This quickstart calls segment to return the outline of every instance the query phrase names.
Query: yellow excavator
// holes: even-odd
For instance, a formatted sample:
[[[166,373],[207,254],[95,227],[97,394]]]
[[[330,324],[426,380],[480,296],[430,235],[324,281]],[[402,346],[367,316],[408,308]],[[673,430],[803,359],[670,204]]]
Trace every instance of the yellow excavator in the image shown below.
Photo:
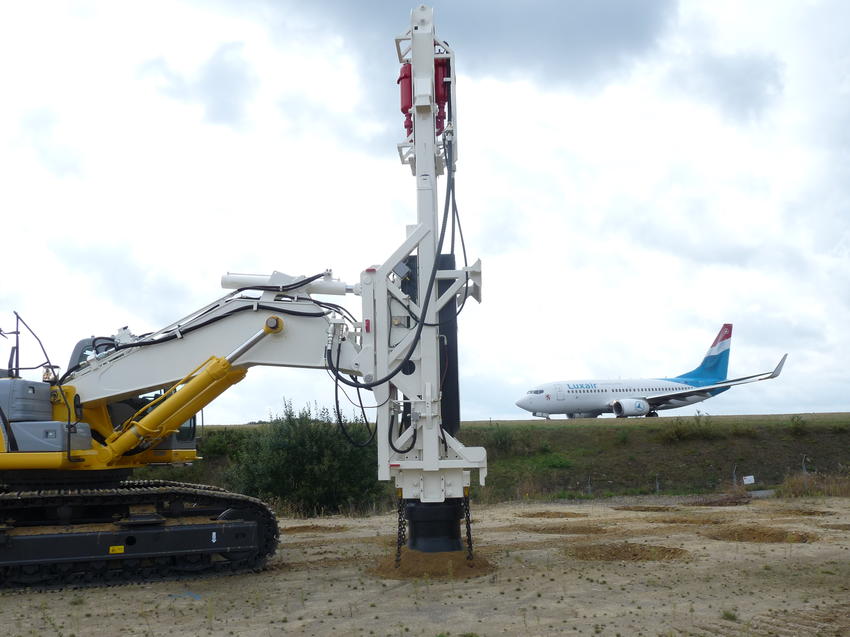
[[[136,579],[184,572],[259,569],[274,552],[279,537],[276,517],[262,501],[211,486],[131,479],[132,469],[152,465],[180,465],[196,461],[195,414],[257,365],[328,369],[337,384],[371,391],[375,401],[379,480],[394,480],[399,500],[399,534],[414,551],[462,550],[461,520],[466,518],[466,543],[471,555],[469,500],[470,473],[476,469],[482,485],[486,476],[486,450],[460,443],[457,361],[457,316],[470,296],[480,301],[481,262],[456,267],[454,254],[444,254],[443,245],[450,219],[459,223],[454,195],[456,121],[453,112],[455,80],[453,51],[434,34],[432,9],[422,6],[412,11],[409,31],[396,39],[405,137],[397,146],[402,163],[409,166],[416,182],[417,219],[398,248],[381,263],[366,268],[355,285],[334,278],[330,270],[311,276],[226,274],[221,281],[228,294],[156,332],[137,336],[124,327],[112,336],[85,338],[76,346],[62,375],[44,353],[45,362],[28,368],[21,365],[21,337],[34,333],[17,313],[15,327],[2,335],[15,337],[6,368],[0,371],[0,586]],[[356,319],[345,307],[323,298],[329,295],[355,295],[361,298],[362,316]],[[446,174],[443,214],[438,220],[437,177]],[[41,369],[42,381],[25,378]]]

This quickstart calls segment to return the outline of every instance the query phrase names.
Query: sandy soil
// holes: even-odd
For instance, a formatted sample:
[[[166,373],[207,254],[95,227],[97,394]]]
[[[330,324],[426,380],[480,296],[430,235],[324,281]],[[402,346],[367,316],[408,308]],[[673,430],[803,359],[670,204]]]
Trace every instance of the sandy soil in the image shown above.
[[[7,592],[0,595],[0,634],[7,635],[238,635],[272,637],[286,634],[323,635],[547,635],[551,634],[620,635],[850,635],[850,499],[793,500],[764,499],[738,506],[694,506],[685,499],[637,498],[589,503],[534,503],[475,507],[473,515],[479,576],[433,556],[431,572],[406,573],[392,579],[375,575],[393,559],[395,536],[395,515],[360,518],[331,517],[318,520],[282,520],[282,544],[268,569],[262,573],[56,592]]]

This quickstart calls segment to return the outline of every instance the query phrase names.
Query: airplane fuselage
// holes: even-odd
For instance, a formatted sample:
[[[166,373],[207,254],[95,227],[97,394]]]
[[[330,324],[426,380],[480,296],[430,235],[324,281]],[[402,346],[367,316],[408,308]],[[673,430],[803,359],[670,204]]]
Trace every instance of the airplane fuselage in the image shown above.
[[[692,385],[665,379],[625,379],[621,380],[580,380],[546,383],[529,390],[516,404],[521,408],[541,416],[564,414],[571,418],[596,417],[604,413],[614,413],[614,403],[619,401],[629,415],[645,415],[652,411],[682,407],[705,400],[710,395],[693,395],[677,399],[672,399],[666,403],[652,408],[635,403],[654,395],[692,389]]]
[[[786,353],[773,371],[731,379],[726,379],[732,331],[732,324],[727,323],[723,325],[699,366],[687,373],[671,378],[656,378],[613,380],[581,380],[545,383],[530,390],[516,402],[517,406],[532,413],[536,416],[547,417],[553,414],[566,414],[568,418],[583,417],[596,417],[604,413],[613,413],[619,417],[638,416],[657,416],[658,411],[682,407],[700,402],[727,390],[732,386],[766,380],[778,377],[786,360]]]

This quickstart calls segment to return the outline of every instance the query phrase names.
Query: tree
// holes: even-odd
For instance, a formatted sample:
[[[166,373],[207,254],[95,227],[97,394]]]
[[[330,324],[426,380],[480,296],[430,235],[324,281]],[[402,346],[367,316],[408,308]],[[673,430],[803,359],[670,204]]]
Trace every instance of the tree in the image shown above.
[[[375,502],[384,490],[377,480],[377,452],[374,443],[362,449],[349,444],[331,421],[327,410],[322,410],[315,418],[307,407],[296,415],[290,402],[286,402],[284,414],[256,430],[256,434],[247,439],[237,453],[228,480],[238,491],[265,499],[276,498],[291,508],[295,514],[308,516],[323,513],[335,513],[344,509],[364,510]],[[365,431],[359,429],[351,434],[361,440],[365,437]]]

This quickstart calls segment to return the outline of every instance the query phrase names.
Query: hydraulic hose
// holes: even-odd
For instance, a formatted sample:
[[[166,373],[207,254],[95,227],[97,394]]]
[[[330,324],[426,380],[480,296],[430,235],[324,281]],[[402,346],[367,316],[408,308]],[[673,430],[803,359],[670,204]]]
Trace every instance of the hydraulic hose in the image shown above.
[[[404,358],[395,369],[379,379],[364,383],[346,379],[340,374],[338,366],[334,364],[330,346],[326,349],[325,358],[328,367],[339,381],[346,385],[357,388],[370,389],[385,383],[395,377],[410,360],[421,337],[421,333],[425,325],[424,321],[417,321],[417,327],[411,344]],[[449,218],[451,196],[454,180],[453,171],[449,169],[448,173],[446,193],[443,216],[439,238],[435,254],[440,254],[444,240]],[[439,262],[435,259],[430,276],[421,313],[424,319],[430,304]],[[447,142],[446,151],[446,163],[450,168],[453,164],[452,142]]]

